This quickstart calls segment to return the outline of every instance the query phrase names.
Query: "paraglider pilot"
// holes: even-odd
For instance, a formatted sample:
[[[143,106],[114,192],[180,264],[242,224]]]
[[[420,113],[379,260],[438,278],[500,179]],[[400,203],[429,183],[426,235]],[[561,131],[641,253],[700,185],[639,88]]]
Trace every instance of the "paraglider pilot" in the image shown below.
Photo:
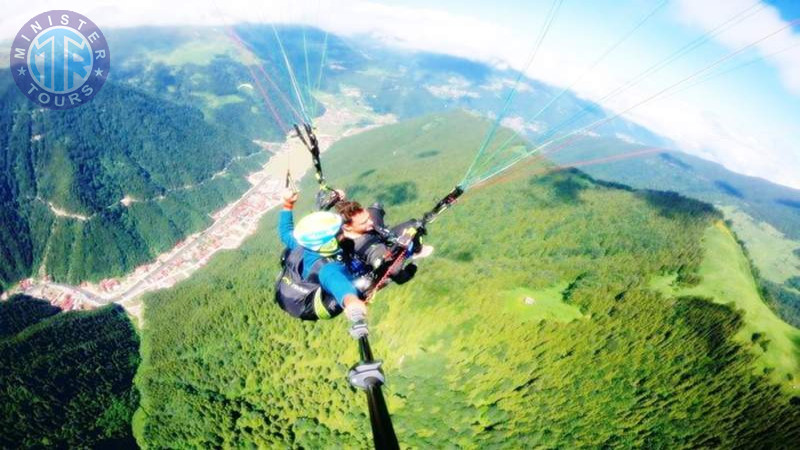
[[[276,284],[276,301],[280,307],[292,316],[305,320],[330,319],[344,312],[352,323],[364,322],[367,312],[366,303],[359,297],[360,293],[353,283],[353,276],[342,261],[342,253],[337,240],[342,223],[341,217],[335,213],[323,211],[314,212],[304,217],[294,226],[292,210],[298,197],[298,192],[287,189],[283,195],[283,209],[280,213],[278,227],[280,238],[286,247],[282,260],[283,269]]]

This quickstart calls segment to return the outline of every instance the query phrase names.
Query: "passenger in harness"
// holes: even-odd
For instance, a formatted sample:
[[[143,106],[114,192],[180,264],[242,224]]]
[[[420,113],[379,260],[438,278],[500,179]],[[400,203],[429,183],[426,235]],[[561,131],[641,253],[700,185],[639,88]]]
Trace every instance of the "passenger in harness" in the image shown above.
[[[298,196],[296,192],[288,190],[283,194],[284,206],[280,214],[278,228],[280,238],[286,247],[282,261],[282,271],[276,283],[275,299],[279,306],[292,316],[305,320],[329,319],[344,312],[352,322],[364,321],[367,309],[365,304],[360,297],[360,293],[353,284],[353,276],[342,262],[342,252],[336,239],[341,227],[341,219],[337,214],[321,211],[306,215],[294,228],[292,211]]]

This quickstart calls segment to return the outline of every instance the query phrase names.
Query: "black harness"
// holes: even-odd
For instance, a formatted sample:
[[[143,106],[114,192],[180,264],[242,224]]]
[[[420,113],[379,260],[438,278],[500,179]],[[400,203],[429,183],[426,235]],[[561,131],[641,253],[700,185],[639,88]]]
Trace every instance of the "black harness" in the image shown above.
[[[275,301],[281,308],[292,316],[304,320],[315,320],[331,318],[340,314],[343,310],[331,294],[322,289],[319,279],[319,272],[324,265],[335,260],[323,257],[316,261],[310,269],[307,278],[302,277],[304,270],[304,248],[299,246],[292,250],[285,249],[281,261],[282,269],[276,281],[275,292]]]

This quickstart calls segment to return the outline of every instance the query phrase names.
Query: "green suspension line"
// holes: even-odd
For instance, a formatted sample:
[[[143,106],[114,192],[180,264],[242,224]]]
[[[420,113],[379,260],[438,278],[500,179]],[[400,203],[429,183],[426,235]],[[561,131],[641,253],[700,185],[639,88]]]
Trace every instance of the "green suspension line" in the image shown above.
[[[505,100],[501,110],[491,127],[466,173],[459,186],[467,187],[467,182],[472,175],[472,171],[474,170],[496,133],[511,104],[514,97],[517,91],[517,88],[524,74],[532,64],[535,59],[542,44],[548,32],[554,21],[558,11],[564,0],[554,0],[544,22],[531,55],[523,70],[519,72],[515,82]]]
[[[307,113],[293,69],[276,28],[274,24],[272,24],[272,29],[280,50],[284,59],[293,89],[297,98],[303,117],[306,123],[312,123]]]

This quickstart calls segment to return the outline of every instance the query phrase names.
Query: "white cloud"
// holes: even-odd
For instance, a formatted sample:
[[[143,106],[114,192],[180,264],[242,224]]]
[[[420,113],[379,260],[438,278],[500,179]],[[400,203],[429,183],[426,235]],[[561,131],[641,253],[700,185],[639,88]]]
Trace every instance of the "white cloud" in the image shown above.
[[[457,88],[457,87],[450,85],[426,85],[425,87],[431,94],[440,99],[451,100],[465,98],[479,98],[480,96],[475,92]]]
[[[437,85],[428,85],[424,86],[431,94],[439,98],[446,99],[473,98],[477,98],[481,97],[478,93],[470,90],[471,83],[462,77],[453,76],[447,79],[447,84]]]
[[[760,177],[778,183],[800,189],[800,153],[796,142],[773,130],[764,129],[755,123],[724,116],[719,112],[689,107],[681,100],[661,102],[657,108],[644,108],[629,118],[655,131],[668,135],[679,144],[680,149],[707,159],[717,162],[734,171],[747,175]]]
[[[501,91],[512,88],[516,85],[517,92],[532,92],[535,90],[530,85],[526,83],[521,81],[517,84],[515,79],[505,78],[493,78],[487,83],[479,87],[485,90],[494,91]]]
[[[800,95],[800,35],[796,34],[775,8],[763,6],[757,12],[731,29],[718,35],[715,39],[732,50],[743,47],[764,37],[770,32],[785,28],[777,34],[754,46],[760,54],[779,71],[786,87],[795,94]],[[679,17],[687,24],[709,31],[717,27],[723,17],[731,17],[753,5],[752,0],[678,0]],[[758,10],[753,8],[747,15]]]
[[[636,140],[636,139],[629,135],[622,133],[616,132],[618,133],[615,133],[616,138],[628,143],[633,144],[637,144],[641,143]]]
[[[538,121],[532,122],[520,116],[507,116],[501,120],[501,125],[507,128],[511,129],[524,136],[527,132],[540,133],[546,129],[546,124]]]
[[[739,92],[722,101],[704,100],[702,92],[689,97],[664,99],[637,110],[630,117],[646,126],[675,140],[683,150],[717,162],[734,171],[763,178],[800,189],[800,146],[794,130],[778,125],[784,118],[753,110],[746,114],[741,111],[750,109],[749,105],[736,103]],[[777,70],[788,95],[800,96],[800,38],[773,8],[763,5],[750,11],[755,13],[727,31],[715,36],[715,41],[731,52],[742,48],[780,29],[784,30],[754,46],[755,51]],[[703,32],[710,32],[727,18],[732,17],[754,4],[749,0],[702,1],[678,0],[678,18],[686,24],[698,28]],[[788,48],[792,50],[775,53]]]

